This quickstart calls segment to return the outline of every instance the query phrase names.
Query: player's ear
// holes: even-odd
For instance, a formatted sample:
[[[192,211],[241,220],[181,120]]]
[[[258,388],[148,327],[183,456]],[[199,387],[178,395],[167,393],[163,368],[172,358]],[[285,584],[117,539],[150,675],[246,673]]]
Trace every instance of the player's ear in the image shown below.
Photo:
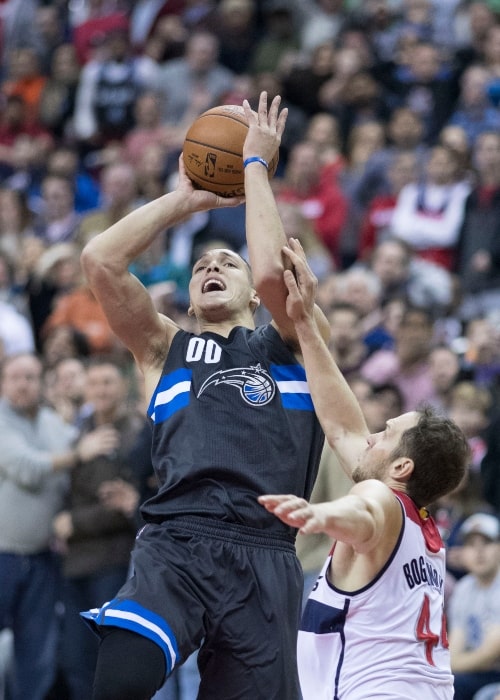
[[[260,305],[260,299],[256,291],[252,289],[252,296],[250,302],[250,306],[252,313],[256,313],[255,312]]]
[[[188,316],[194,316],[194,309],[190,303],[188,310],[187,311]]]
[[[390,468],[391,476],[398,481],[407,482],[410,478],[413,473],[414,467],[414,462],[411,458],[407,457],[400,457],[391,464]]]

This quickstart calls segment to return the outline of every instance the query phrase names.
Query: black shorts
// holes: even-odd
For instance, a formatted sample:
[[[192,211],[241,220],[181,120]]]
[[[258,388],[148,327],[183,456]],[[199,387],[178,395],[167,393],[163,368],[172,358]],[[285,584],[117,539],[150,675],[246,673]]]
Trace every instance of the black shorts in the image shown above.
[[[198,663],[201,675],[199,698],[236,699],[294,700],[300,697],[296,665],[296,644],[303,586],[302,573],[293,542],[261,530],[201,518],[181,517],[158,524],[148,524],[140,531],[132,556],[134,574],[120,590],[116,598],[99,609],[84,614],[98,632],[100,627],[108,625],[128,629],[147,637],[160,645],[165,654],[167,675],[199,647]]]

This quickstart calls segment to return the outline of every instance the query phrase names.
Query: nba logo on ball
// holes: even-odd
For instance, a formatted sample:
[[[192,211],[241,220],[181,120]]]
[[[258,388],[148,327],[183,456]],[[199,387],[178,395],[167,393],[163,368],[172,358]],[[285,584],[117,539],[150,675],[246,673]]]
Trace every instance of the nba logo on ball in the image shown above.
[[[204,112],[193,122],[186,135],[183,147],[183,160],[187,175],[197,188],[207,190],[223,197],[244,196],[243,146],[248,130],[247,120],[243,108],[237,105],[223,105]],[[269,179],[273,176],[277,168],[279,157],[278,152],[269,165],[268,172]]]
[[[204,172],[205,176],[209,178],[215,178],[216,167],[217,155],[214,153],[207,153],[205,161],[205,165]]]

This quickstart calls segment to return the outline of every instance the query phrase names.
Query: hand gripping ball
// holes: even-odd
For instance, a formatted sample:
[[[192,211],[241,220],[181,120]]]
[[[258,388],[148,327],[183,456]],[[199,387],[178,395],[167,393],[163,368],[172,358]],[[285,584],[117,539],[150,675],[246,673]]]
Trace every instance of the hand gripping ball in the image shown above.
[[[244,196],[244,171],[242,153],[248,126],[243,107],[236,105],[223,105],[211,109],[203,113],[193,122],[186,135],[183,147],[183,158],[187,174],[197,188],[207,190],[223,197]],[[269,165],[268,173],[269,179],[275,174],[279,158],[278,151]]]

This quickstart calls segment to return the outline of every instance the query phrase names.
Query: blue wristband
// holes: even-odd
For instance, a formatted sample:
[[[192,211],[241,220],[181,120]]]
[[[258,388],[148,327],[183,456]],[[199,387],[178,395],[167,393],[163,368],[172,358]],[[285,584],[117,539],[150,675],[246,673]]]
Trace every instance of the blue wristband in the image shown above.
[[[249,164],[253,162],[257,162],[261,163],[267,170],[269,167],[269,165],[267,161],[262,158],[258,156],[254,156],[246,159],[245,159],[243,163],[245,169],[248,164]]]

